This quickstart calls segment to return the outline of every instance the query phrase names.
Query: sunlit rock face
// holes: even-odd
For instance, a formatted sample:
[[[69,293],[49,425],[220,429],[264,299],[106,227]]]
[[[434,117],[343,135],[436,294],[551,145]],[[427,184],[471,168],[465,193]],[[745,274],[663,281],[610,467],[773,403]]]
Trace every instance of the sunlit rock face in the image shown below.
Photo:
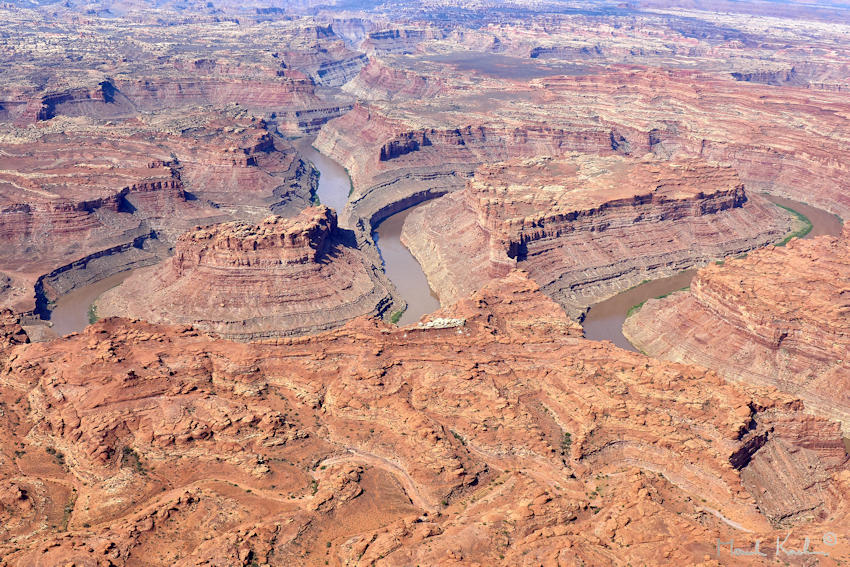
[[[847,258],[850,233],[847,224],[841,237],[822,236],[809,240],[793,240],[784,247],[773,247],[753,252],[744,259],[732,259],[721,265],[711,265],[701,270],[694,279],[689,291],[675,294],[667,298],[649,301],[632,317],[627,320],[624,331],[638,347],[654,356],[701,364],[714,369],[730,380],[773,386],[805,400],[807,408],[840,421],[845,432],[850,431],[850,398],[848,392],[850,373],[847,356],[850,345],[850,263]]]
[[[480,167],[465,189],[423,206],[410,215],[404,227],[403,240],[420,261],[441,301],[449,304],[517,266],[525,268],[544,290],[576,317],[587,306],[644,280],[671,274],[697,264],[779,240],[791,226],[789,214],[758,197],[751,198],[733,169],[709,164],[697,159],[674,162],[652,159],[639,160],[621,156],[600,157],[575,154],[569,157],[517,160]]]
[[[223,337],[244,340],[308,333],[338,326],[359,315],[380,315],[392,304],[388,291],[361,254],[341,241],[337,232],[335,213],[326,207],[307,208],[295,218],[270,217],[256,225],[238,222],[210,226],[185,233],[177,240],[174,256],[162,265],[140,271],[97,301],[97,313],[102,316],[117,315],[136,317],[155,322],[188,323]]]

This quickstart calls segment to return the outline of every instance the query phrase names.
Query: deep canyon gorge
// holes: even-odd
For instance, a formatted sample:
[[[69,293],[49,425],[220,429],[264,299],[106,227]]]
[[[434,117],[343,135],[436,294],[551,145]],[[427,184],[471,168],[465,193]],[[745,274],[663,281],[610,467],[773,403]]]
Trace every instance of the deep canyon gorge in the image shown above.
[[[850,225],[850,99],[850,10],[840,2],[526,2],[256,2],[15,1],[0,3],[0,496],[0,566],[116,567],[190,565],[261,567],[303,565],[842,565],[850,561]]]

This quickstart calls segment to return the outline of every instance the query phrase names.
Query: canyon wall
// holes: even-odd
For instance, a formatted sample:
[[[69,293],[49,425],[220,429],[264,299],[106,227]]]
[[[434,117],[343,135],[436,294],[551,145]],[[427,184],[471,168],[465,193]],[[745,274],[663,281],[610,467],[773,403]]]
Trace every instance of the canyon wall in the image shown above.
[[[96,303],[98,317],[117,315],[136,317],[155,322],[191,324],[225,338],[247,340],[311,333],[336,327],[355,317],[367,314],[380,317],[394,306],[385,276],[356,249],[351,246],[337,229],[335,213],[326,207],[307,208],[294,218],[269,217],[256,226],[236,221],[187,232],[177,239],[174,256],[167,262],[135,273],[123,283],[100,297]]]
[[[706,267],[695,276],[689,291],[677,293],[663,299],[647,301],[624,325],[624,334],[639,348],[654,356],[697,363],[716,370],[729,380],[775,387],[803,399],[808,409],[839,421],[845,432],[850,431],[850,388],[847,382],[850,372],[846,355],[850,346],[850,265],[847,260],[850,230],[846,224],[842,237],[820,236],[810,240],[793,240],[786,246],[755,251],[744,258]]]
[[[402,233],[403,242],[419,260],[442,304],[449,304],[517,266],[526,269],[548,295],[560,303],[573,317],[579,318],[587,306],[648,279],[666,276],[716,258],[745,251],[781,239],[793,224],[788,214],[759,198],[749,198],[734,170],[695,160],[671,163],[665,161],[574,155],[569,158],[541,158],[513,161],[480,167],[465,189],[420,207],[409,216]]]

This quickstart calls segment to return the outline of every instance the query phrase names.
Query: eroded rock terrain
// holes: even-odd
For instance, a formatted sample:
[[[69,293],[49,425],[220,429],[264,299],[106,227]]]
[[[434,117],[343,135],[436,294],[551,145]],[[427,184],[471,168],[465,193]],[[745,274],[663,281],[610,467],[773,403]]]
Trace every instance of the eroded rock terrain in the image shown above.
[[[384,564],[602,562],[606,559],[694,564],[715,553],[716,540],[742,536],[769,539],[802,522],[809,531],[832,531],[847,523],[848,460],[836,424],[801,414],[802,404],[771,390],[744,390],[699,367],[657,361],[581,338],[581,331],[520,271],[439,313],[441,325],[399,328],[362,318],[327,334],[261,345],[215,341],[187,328],[107,319],[72,337],[46,344],[10,346],[4,352],[3,384],[5,444],[5,537],[3,556],[9,565],[55,562],[131,564],[140,556],[150,564],[214,562],[292,564],[379,562]],[[779,471],[758,462],[791,451],[808,466]],[[790,502],[783,492],[790,477],[798,498]]]
[[[658,300],[650,300],[633,316],[627,319],[624,331],[636,346],[654,356],[700,364],[715,369],[728,380],[770,385],[804,399],[808,408],[842,422],[847,433],[850,422],[850,399],[848,395],[850,332],[850,265],[848,261],[850,229],[846,226],[842,237],[821,236],[811,240],[793,240],[785,247],[773,247],[753,252],[745,258],[729,260],[722,265],[711,265],[701,270],[694,279],[689,290]]]
[[[713,166],[699,160],[676,162],[631,159],[618,156],[605,157],[574,155],[562,159],[542,158],[505,162],[479,168],[465,189],[422,206],[408,217],[402,238],[422,264],[432,286],[444,303],[454,302],[516,266],[526,269],[546,292],[577,318],[586,306],[647,279],[668,275],[716,257],[731,255],[781,239],[792,225],[787,213],[758,197],[749,195],[732,168]]]
[[[361,315],[381,315],[393,305],[386,280],[337,228],[336,214],[326,207],[307,208],[295,218],[269,217],[257,225],[234,222],[188,231],[177,240],[173,257],[162,264],[137,272],[121,285],[103,295],[96,303],[97,316],[123,315],[155,322],[192,324],[223,337],[243,340],[299,334],[332,328]]]
[[[850,561],[850,482],[847,397],[848,233],[771,246],[808,225],[800,215],[767,202],[782,196],[848,218],[850,207],[847,175],[850,12],[840,2],[559,2],[318,2],[164,0],[148,6],[120,0],[50,2],[0,2],[0,565],[62,567],[369,565],[840,565]],[[646,302],[627,322],[626,332],[645,353],[629,352],[591,336],[578,322],[588,305],[633,285],[705,264],[688,291]],[[414,297],[429,296],[429,281],[442,306],[417,311]],[[79,324],[56,325],[69,302]],[[405,268],[422,289],[406,296]]]

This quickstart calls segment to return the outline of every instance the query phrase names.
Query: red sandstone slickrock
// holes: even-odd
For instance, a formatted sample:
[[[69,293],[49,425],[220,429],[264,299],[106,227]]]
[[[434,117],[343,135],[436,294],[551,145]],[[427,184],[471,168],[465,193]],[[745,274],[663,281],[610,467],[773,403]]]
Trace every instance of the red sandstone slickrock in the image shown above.
[[[699,367],[658,361],[581,338],[581,331],[521,272],[516,272],[434,315],[434,326],[396,328],[365,317],[323,334],[250,345],[213,340],[191,329],[108,318],[77,334],[55,342],[4,347],[0,388],[3,404],[0,510],[7,539],[0,549],[6,565],[65,563],[131,565],[141,556],[150,564],[198,563],[297,565],[375,561],[388,565],[595,564],[606,563],[697,564],[715,553],[717,540],[784,537],[790,525],[799,533],[838,532],[847,522],[850,472],[837,425],[802,413],[802,404],[771,389],[741,388]],[[761,463],[790,452],[807,466],[780,470]],[[834,558],[849,558],[844,544],[829,549]],[[789,482],[797,497],[788,502]]]
[[[269,217],[257,225],[235,222],[200,228],[183,234],[176,243],[174,256],[163,264],[138,271],[120,286],[106,293],[96,303],[98,316],[122,315],[141,318],[147,321],[192,324],[222,337],[245,340],[314,332],[338,326],[359,315],[381,315],[393,305],[383,275],[370,265],[361,253],[344,242],[337,229],[335,212],[323,206],[306,209],[295,218]]]
[[[850,226],[846,224],[842,237],[821,236],[810,240],[793,239],[786,247],[773,247],[753,252],[745,258],[729,260],[722,265],[711,265],[699,271],[688,290],[662,299],[649,301],[625,323],[624,334],[639,348],[654,356],[699,364],[712,368],[729,380],[762,385],[771,385],[804,400],[808,409],[842,422],[845,433],[850,432],[850,309]]]

